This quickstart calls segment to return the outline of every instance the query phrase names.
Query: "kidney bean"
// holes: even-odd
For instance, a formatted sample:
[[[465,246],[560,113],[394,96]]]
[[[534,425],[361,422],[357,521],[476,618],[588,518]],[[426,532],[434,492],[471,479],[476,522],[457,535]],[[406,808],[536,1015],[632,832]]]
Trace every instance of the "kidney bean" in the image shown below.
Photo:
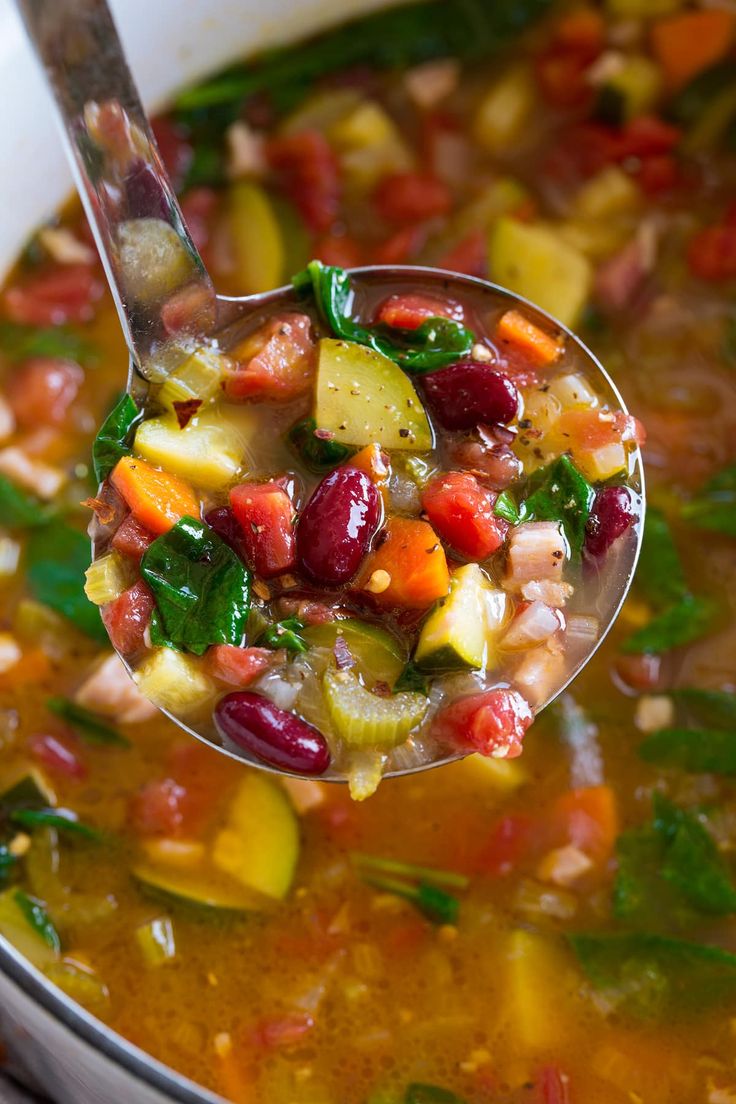
[[[636,515],[631,496],[627,488],[622,486],[603,487],[597,494],[587,523],[584,550],[589,556],[598,557],[606,553],[616,539],[623,535],[634,522]]]
[[[221,734],[265,763],[278,769],[308,775],[320,775],[329,768],[331,758],[326,739],[317,729],[292,713],[279,708],[267,698],[249,691],[229,693],[217,704],[214,715],[215,722]]]
[[[508,423],[517,415],[519,408],[519,392],[512,380],[488,364],[472,361],[458,363],[425,376],[422,381],[429,406],[436,418],[444,428],[451,430],[466,430],[483,423]]]
[[[329,474],[318,486],[304,510],[297,529],[297,556],[301,571],[314,582],[329,585],[339,585],[348,581],[356,572],[380,523],[382,512],[382,500],[379,490],[364,472],[350,466],[339,468]]]
[[[158,218],[167,221],[170,214],[170,204],[153,169],[143,159],[136,159],[131,163],[126,174],[124,184],[128,218]]]
[[[242,559],[246,559],[243,541],[243,533],[232,509],[227,506],[212,508],[205,516],[205,521],[230,548]]]

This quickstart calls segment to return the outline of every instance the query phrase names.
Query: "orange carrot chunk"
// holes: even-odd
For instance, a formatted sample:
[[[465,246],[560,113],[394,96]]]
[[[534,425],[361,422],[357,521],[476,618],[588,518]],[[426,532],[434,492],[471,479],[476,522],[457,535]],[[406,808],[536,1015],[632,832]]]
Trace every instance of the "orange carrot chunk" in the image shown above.
[[[660,20],[654,24],[651,33],[652,51],[663,68],[669,88],[680,88],[699,73],[722,59],[730,48],[736,36],[736,15],[728,10],[706,9],[697,11],[689,11]]]
[[[349,459],[348,464],[365,473],[378,488],[382,495],[384,502],[388,502],[388,483],[391,473],[389,457],[382,450],[379,444],[375,443],[366,446]]]
[[[517,310],[509,310],[502,315],[496,327],[496,339],[503,345],[509,345],[523,354],[536,365],[542,367],[550,365],[558,360],[564,347],[564,339],[561,334],[551,335],[537,326]]]
[[[449,588],[449,572],[443,548],[433,528],[425,521],[395,517],[389,519],[381,535],[382,543],[367,557],[356,584],[357,589],[369,592],[378,604],[386,608],[425,609],[438,599],[446,595]]]
[[[111,475],[111,480],[115,488],[123,497],[137,521],[144,527],[157,535],[167,532],[184,516],[200,517],[200,504],[191,486],[176,476],[158,469],[144,461],[126,455],[119,460]]]

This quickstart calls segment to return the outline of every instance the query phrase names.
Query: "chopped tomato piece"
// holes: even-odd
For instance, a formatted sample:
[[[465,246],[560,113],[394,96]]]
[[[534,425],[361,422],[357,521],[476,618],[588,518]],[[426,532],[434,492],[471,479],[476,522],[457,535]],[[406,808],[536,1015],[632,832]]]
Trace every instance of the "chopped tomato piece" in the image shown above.
[[[437,533],[463,556],[473,560],[484,560],[500,548],[509,529],[508,523],[494,515],[493,509],[497,496],[484,488],[472,474],[465,472],[451,472],[434,477],[427,485],[422,495],[422,506]]]
[[[614,159],[621,161],[633,157],[642,158],[670,153],[678,144],[682,136],[680,129],[653,115],[643,115],[632,118],[616,136],[615,130],[613,149],[615,155]]]
[[[216,645],[207,651],[207,662],[210,673],[215,677],[233,686],[246,687],[263,673],[274,661],[275,652],[267,648],[249,647],[239,647],[231,645]]]
[[[84,380],[84,372],[75,362],[54,358],[38,357],[26,361],[15,369],[6,384],[5,394],[13,410],[18,424],[26,428],[35,428],[41,425],[59,426],[64,424],[70,407],[74,401]]]
[[[122,554],[128,556],[139,563],[145,551],[156,538],[152,532],[141,525],[134,515],[130,514],[123,521],[117,530],[111,542],[112,548]]]
[[[361,265],[363,261],[363,252],[359,243],[353,238],[347,235],[327,234],[317,239],[312,250],[313,257],[328,265],[332,265],[347,269]]]
[[[140,836],[159,836],[171,837],[180,834],[184,824],[187,790],[171,777],[147,783],[131,800],[129,814],[131,824],[135,832]]]
[[[540,1072],[537,1081],[540,1092],[540,1104],[570,1104],[569,1077],[556,1066],[544,1066]]]
[[[497,324],[496,331],[496,339],[504,346],[510,346],[512,350],[522,353],[537,366],[545,367],[558,360],[564,347],[564,340],[560,334],[551,335],[537,326],[517,310],[509,310],[504,313]]]
[[[669,87],[673,89],[681,88],[701,72],[721,60],[727,53],[733,44],[736,33],[736,15],[728,10],[709,9],[697,11],[686,11],[655,21],[651,31],[651,45],[654,56],[663,69]]]
[[[648,195],[657,196],[670,191],[681,183],[681,174],[679,166],[674,157],[668,154],[658,154],[642,158],[639,170],[636,174],[636,180],[642,190]]]
[[[31,736],[28,741],[28,749],[31,756],[44,767],[57,775],[77,780],[82,780],[87,777],[88,771],[87,767],[81,760],[73,748],[75,742],[73,737],[64,738],[44,733],[39,733]]]
[[[379,592],[371,588],[372,599],[385,608],[397,607],[410,610],[425,609],[448,592],[449,574],[444,552],[435,532],[426,521],[392,516],[377,538],[377,546],[366,559],[355,584],[356,589],[364,590],[374,577],[387,585]]]
[[[437,262],[438,267],[448,270],[476,277],[484,277],[487,273],[487,235],[482,229],[472,232],[440,257]]]
[[[225,380],[225,393],[232,402],[256,399],[290,400],[304,393],[311,385],[315,368],[315,343],[312,336],[311,321],[306,314],[288,313],[271,319],[234,349],[231,355],[237,363],[236,370]]]
[[[373,263],[391,265],[414,261],[425,243],[427,233],[423,227],[411,225],[398,230],[374,249]]]
[[[340,173],[338,159],[324,135],[315,130],[306,130],[286,136],[277,137],[268,142],[265,152],[270,164],[280,177],[282,188],[299,210],[310,229],[318,233],[328,230],[338,214],[341,192]]]
[[[537,829],[534,819],[526,814],[511,813],[502,817],[495,824],[487,841],[481,849],[477,863],[478,872],[498,876],[506,876],[516,869],[533,851],[536,843]]]
[[[548,819],[557,843],[570,843],[588,855],[599,866],[604,866],[612,856],[619,831],[619,822],[615,794],[611,786],[602,785],[575,789],[566,792],[555,802]]]
[[[276,1018],[262,1020],[258,1025],[255,1032],[256,1038],[260,1045],[266,1049],[284,1049],[298,1045],[314,1027],[314,1020],[312,1016],[306,1013],[294,1013]]]
[[[448,214],[452,207],[452,196],[447,185],[432,175],[413,172],[391,174],[383,178],[376,190],[374,198],[379,215],[389,222],[401,224],[421,222],[428,219]]]
[[[268,577],[292,570],[296,561],[296,548],[294,526],[295,513],[293,504],[287,492],[276,483],[244,484],[231,489],[230,502],[243,534],[243,545],[248,560],[258,575]]]
[[[590,58],[576,50],[561,50],[555,45],[535,58],[535,73],[542,94],[547,102],[556,107],[572,108],[581,106],[592,100],[592,89],[586,78],[586,72],[590,64]]]
[[[176,476],[158,469],[144,461],[130,456],[124,456],[119,460],[110,477],[114,487],[122,495],[131,511],[143,527],[158,535],[168,531],[184,516],[200,517],[200,506],[192,488],[185,482]]]
[[[102,297],[104,286],[96,270],[88,265],[75,264],[49,268],[10,288],[4,294],[4,303],[7,316],[13,321],[23,324],[45,326],[88,321],[94,317],[94,304]]]
[[[437,739],[451,747],[496,758],[515,758],[521,754],[523,736],[533,720],[533,714],[528,703],[517,691],[506,689],[495,689],[456,700],[437,714],[434,721],[433,733]]]
[[[693,274],[704,280],[713,281],[722,281],[736,278],[736,225],[726,222],[701,229],[690,241],[687,253],[688,264]]]
[[[120,654],[127,657],[135,655],[144,645],[144,635],[150,621],[155,604],[152,592],[144,581],[139,580],[117,598],[102,609],[102,619],[112,644]]]
[[[380,305],[377,311],[375,321],[394,327],[412,330],[416,329],[430,318],[442,317],[462,322],[464,315],[463,308],[455,302],[438,299],[427,295],[410,293],[392,295]]]

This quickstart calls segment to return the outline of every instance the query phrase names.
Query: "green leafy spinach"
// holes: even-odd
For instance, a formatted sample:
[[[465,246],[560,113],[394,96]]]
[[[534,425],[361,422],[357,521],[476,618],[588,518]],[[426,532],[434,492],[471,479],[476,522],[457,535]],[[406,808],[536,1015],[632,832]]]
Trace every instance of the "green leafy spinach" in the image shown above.
[[[558,521],[562,524],[572,555],[576,559],[580,557],[585,537],[586,526],[595,496],[593,488],[567,455],[562,455],[549,465],[535,472],[529,482],[530,493],[523,503],[523,515],[525,519]]]
[[[59,520],[53,520],[44,526],[34,529],[28,542],[27,553],[27,578],[30,589],[37,600],[64,616],[83,632],[98,642],[104,643],[108,639],[97,608],[87,598],[84,591],[84,577],[90,561],[90,542],[82,533]]]
[[[125,393],[118,401],[101,426],[94,441],[92,450],[94,470],[98,483],[106,479],[121,457],[130,453],[132,444],[133,430],[142,414],[129,394]]]

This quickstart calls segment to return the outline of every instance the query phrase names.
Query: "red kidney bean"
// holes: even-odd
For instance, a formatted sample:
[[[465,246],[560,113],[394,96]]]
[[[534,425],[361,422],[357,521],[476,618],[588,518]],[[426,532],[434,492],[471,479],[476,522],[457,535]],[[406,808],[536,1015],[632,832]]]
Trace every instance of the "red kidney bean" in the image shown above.
[[[589,556],[599,557],[606,553],[616,539],[623,535],[633,523],[636,517],[636,512],[629,489],[622,486],[610,486],[598,491],[587,523],[584,550]]]
[[[297,556],[301,571],[314,582],[327,585],[340,585],[348,581],[356,572],[380,523],[382,514],[382,499],[376,486],[365,473],[355,468],[347,466],[336,469],[323,479],[307,504],[297,527]]]
[[[321,775],[329,768],[331,758],[326,739],[318,730],[294,714],[281,709],[265,697],[249,691],[228,693],[217,705],[214,714],[215,722],[221,734],[265,763],[278,769],[306,775]]]
[[[152,168],[141,159],[136,159],[131,164],[126,174],[124,184],[128,218],[157,218],[168,220],[170,213],[170,205]]]
[[[205,516],[205,521],[230,548],[242,559],[246,560],[242,537],[242,530],[231,508],[224,506],[211,509]]]
[[[520,399],[518,389],[511,379],[488,364],[472,361],[456,363],[422,378],[422,382],[429,405],[434,415],[443,427],[450,430],[467,430],[483,423],[508,423],[518,414]]]

